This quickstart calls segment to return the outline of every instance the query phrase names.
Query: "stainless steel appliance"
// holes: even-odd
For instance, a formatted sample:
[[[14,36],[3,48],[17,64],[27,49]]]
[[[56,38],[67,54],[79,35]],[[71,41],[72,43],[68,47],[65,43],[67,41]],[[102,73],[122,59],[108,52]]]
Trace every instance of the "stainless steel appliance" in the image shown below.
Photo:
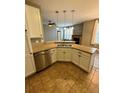
[[[47,67],[51,64],[50,52],[48,50],[46,51],[39,52],[34,54],[34,57],[36,69],[37,72]]]

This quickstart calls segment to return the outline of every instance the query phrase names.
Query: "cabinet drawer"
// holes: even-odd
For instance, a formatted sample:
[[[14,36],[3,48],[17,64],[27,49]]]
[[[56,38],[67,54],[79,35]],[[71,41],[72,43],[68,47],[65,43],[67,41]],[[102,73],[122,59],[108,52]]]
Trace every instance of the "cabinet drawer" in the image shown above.
[[[87,56],[83,54],[79,54],[79,56],[86,60],[89,60],[90,58],[90,56]]]
[[[73,49],[71,50],[75,53],[79,53],[80,51],[81,50]]]
[[[89,53],[81,52],[83,51],[78,51],[78,54],[86,57],[90,57],[90,54]]]
[[[57,47],[56,52],[61,52],[65,49],[61,48],[58,48]]]
[[[87,57],[90,57],[90,54],[88,53],[82,52],[82,56],[83,55]]]
[[[84,55],[88,57],[90,57],[90,54],[82,51],[80,50],[75,49],[71,50],[74,51],[72,52],[80,55]]]
[[[73,51],[69,48],[65,48],[64,51],[72,52],[70,51]]]
[[[71,49],[69,48],[57,48],[56,51],[59,52],[71,52]]]

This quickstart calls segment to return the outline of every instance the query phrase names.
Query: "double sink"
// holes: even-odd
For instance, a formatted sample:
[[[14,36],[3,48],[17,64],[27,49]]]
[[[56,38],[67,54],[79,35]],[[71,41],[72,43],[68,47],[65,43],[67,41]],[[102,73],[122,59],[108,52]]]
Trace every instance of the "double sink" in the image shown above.
[[[72,45],[70,44],[58,44],[57,47],[72,47]]]

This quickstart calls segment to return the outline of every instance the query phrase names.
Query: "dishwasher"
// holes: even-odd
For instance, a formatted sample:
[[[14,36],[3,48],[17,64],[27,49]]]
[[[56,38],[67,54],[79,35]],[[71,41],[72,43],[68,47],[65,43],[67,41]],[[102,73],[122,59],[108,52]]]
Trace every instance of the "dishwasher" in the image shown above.
[[[47,67],[51,64],[51,60],[50,53],[47,49],[46,51],[39,52],[34,54],[34,57],[36,69],[37,72],[42,70]]]

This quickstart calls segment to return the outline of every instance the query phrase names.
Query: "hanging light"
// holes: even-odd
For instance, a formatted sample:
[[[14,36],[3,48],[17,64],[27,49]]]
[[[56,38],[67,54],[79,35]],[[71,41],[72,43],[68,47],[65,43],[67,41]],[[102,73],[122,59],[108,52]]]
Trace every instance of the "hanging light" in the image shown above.
[[[56,27],[57,32],[59,29],[59,27]]]
[[[74,19],[74,14],[75,10],[71,10],[72,14],[72,24],[73,26],[74,25],[74,21],[73,23]],[[72,30],[75,28],[72,26]]]
[[[56,23],[55,23],[50,20],[48,22],[48,26],[51,27],[56,26]]]
[[[66,30],[66,27],[64,27],[64,30]]]
[[[64,16],[64,27],[65,25],[65,20],[66,20],[65,16],[66,10],[63,10]]]
[[[56,26],[56,24],[50,20],[49,19],[48,24],[49,27]]]
[[[57,26],[56,24],[56,30],[60,30],[59,29],[58,25],[57,27],[58,23],[58,15],[59,11],[54,12],[56,13],[56,22]]]
[[[63,33],[63,40],[65,40],[65,35],[66,31],[65,20],[66,19],[65,16],[66,10],[63,10],[64,18],[64,22]]]

